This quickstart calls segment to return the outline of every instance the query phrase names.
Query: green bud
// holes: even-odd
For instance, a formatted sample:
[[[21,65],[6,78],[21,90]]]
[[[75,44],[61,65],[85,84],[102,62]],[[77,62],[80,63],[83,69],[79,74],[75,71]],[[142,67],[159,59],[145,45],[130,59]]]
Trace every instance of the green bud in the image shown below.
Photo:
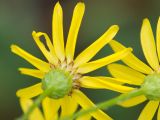
[[[42,89],[46,90],[47,89],[52,88],[52,91],[48,96],[51,98],[57,99],[62,98],[70,92],[72,88],[72,77],[69,72],[67,72],[63,70],[58,69],[54,69],[50,71],[44,76],[44,77],[42,81]]]
[[[144,92],[145,96],[150,100],[160,100],[160,74],[155,74],[157,73],[153,74],[152,74],[145,77],[144,82],[141,87]]]

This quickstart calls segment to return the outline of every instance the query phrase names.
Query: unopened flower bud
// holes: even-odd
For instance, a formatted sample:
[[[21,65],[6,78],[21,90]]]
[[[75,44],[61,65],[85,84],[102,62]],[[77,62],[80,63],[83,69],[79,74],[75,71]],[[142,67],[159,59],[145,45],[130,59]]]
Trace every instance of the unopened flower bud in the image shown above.
[[[58,99],[63,97],[68,94],[69,94],[70,90],[71,92],[72,86],[72,77],[69,72],[63,70],[57,69],[52,69],[54,70],[50,70],[44,77],[42,81],[42,89],[44,89],[44,90],[52,88],[52,92],[48,95],[50,98]]]
[[[160,100],[160,74],[154,73],[156,74],[152,74],[145,77],[144,82],[141,87],[144,92],[145,96],[150,100]]]

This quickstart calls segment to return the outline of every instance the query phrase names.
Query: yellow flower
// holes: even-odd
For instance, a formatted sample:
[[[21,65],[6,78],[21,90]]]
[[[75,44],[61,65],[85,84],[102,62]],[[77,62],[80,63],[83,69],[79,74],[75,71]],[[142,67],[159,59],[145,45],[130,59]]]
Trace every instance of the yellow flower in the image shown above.
[[[44,116],[41,111],[37,106],[32,113],[30,115],[28,120],[44,120]],[[22,108],[23,111],[26,112],[27,112],[27,111],[29,108],[33,103],[34,102],[30,99],[20,98],[20,104]],[[55,118],[52,119],[56,119],[56,115],[55,113]],[[53,111],[54,113],[54,108]],[[49,117],[51,116],[46,116]],[[49,109],[49,107],[47,108]],[[49,110],[47,111],[49,112]]]
[[[36,107],[29,117],[29,120],[57,120],[58,118],[57,108],[56,110],[54,107],[57,107],[58,104],[55,104],[56,101],[53,99],[45,98],[45,102],[44,100],[42,108],[43,112],[37,107]],[[20,104],[22,108],[22,109],[25,113],[33,103],[33,100],[24,98],[20,98]],[[89,115],[83,115],[85,116],[81,116],[76,119],[77,120],[90,120],[91,118],[91,116]],[[105,119],[104,117],[103,119]]]
[[[21,72],[23,74],[43,79],[50,70],[58,68],[69,72],[73,76],[72,83],[72,88],[70,92],[61,99],[53,99],[48,97],[42,101],[42,105],[44,110],[44,115],[46,120],[52,120],[59,110],[61,108],[60,118],[61,117],[72,114],[77,110],[78,106],[79,106],[85,109],[94,105],[80,90],[81,87],[93,89],[108,89],[117,91],[125,93],[133,89],[129,87],[123,87],[119,84],[115,84],[115,79],[113,78],[99,76],[99,77],[84,76],[85,74],[95,70],[115,61],[119,60],[128,54],[132,49],[128,48],[116,53],[94,61],[90,61],[106,44],[110,42],[116,34],[119,28],[116,24],[112,26],[99,38],[92,44],[82,52],[74,59],[75,47],[78,33],[83,16],[85,8],[84,3],[79,2],[76,6],[74,10],[71,24],[66,44],[66,47],[64,47],[63,26],[63,12],[61,7],[59,3],[55,5],[53,13],[52,29],[52,33],[53,45],[49,37],[46,33],[38,32],[33,31],[32,35],[33,35],[34,40],[40,49],[41,51],[48,61],[48,62],[43,61],[37,58],[15,45],[12,45],[11,48],[12,52],[18,55],[23,58],[36,67],[36,69],[22,68],[19,69]],[[21,103],[25,102],[25,100],[31,101],[29,99],[39,95],[43,92],[41,80],[39,83],[27,88],[21,89],[17,91],[17,96],[22,98]],[[110,120],[111,118],[103,112],[100,109],[95,112],[91,113],[82,119],[89,120],[92,116],[96,119],[103,120]],[[46,46],[41,42],[40,37],[42,36],[45,38]],[[26,108],[28,104],[24,104]]]
[[[149,77],[146,77],[154,74],[159,74],[160,72],[160,68],[159,63],[160,65],[160,18],[159,18],[157,26],[156,37],[156,45],[155,42],[154,37],[150,23],[148,19],[144,19],[143,22],[141,30],[141,44],[143,51],[145,57],[149,65],[149,66],[144,63],[131,53],[126,57],[121,60],[128,66],[130,67],[128,67],[124,65],[116,64],[112,64],[108,65],[108,68],[111,74],[116,78],[122,79],[124,80],[123,83],[125,83],[133,85],[139,87],[143,84],[144,80],[145,79]],[[160,118],[160,109],[159,105],[160,101],[155,99],[150,99],[146,96],[142,95],[126,101],[121,104],[122,106],[126,107],[130,107],[141,103],[145,101],[148,101],[147,105],[145,106],[140,115],[138,119],[139,120],[151,120],[158,109],[158,113],[157,118],[159,120]],[[114,51],[116,52],[125,48],[123,45],[113,40],[110,43],[111,46]]]

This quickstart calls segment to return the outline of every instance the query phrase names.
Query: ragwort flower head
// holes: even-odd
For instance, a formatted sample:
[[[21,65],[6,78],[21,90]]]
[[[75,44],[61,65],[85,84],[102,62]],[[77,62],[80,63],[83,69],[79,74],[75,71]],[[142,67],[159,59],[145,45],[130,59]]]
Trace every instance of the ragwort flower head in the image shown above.
[[[158,113],[157,118],[159,120],[160,118],[160,110],[159,106],[160,100],[160,53],[160,18],[159,18],[157,26],[156,37],[156,45],[155,42],[154,37],[150,23],[148,19],[147,18],[143,20],[143,22],[141,30],[141,44],[143,51],[145,57],[149,65],[149,66],[144,63],[131,53],[127,54],[129,55],[121,60],[130,67],[128,67],[124,65],[116,64],[112,64],[108,65],[108,68],[110,72],[115,78],[123,80],[123,83],[125,83],[139,87],[140,87],[145,90],[145,94],[126,101],[121,104],[122,106],[127,107],[133,106],[141,103],[145,101],[149,101],[145,107],[142,111],[138,119],[139,120],[151,120],[158,109]],[[113,40],[110,43],[110,44],[112,48],[116,52],[125,48],[123,45]]]
[[[115,36],[118,30],[118,26],[114,25],[109,28],[105,33],[92,44],[82,52],[74,59],[75,49],[77,37],[80,26],[83,16],[85,8],[84,3],[79,2],[76,6],[74,10],[71,24],[65,48],[64,46],[63,23],[63,12],[61,7],[59,3],[55,5],[53,13],[52,30],[52,34],[53,44],[49,37],[46,33],[38,32],[33,31],[32,35],[33,35],[34,40],[40,49],[41,51],[48,61],[46,62],[37,58],[15,45],[12,45],[11,48],[12,52],[18,55],[23,58],[36,67],[36,69],[20,68],[21,73],[27,75],[42,79],[39,83],[27,88],[21,89],[17,91],[17,96],[21,98],[21,104],[25,113],[26,111],[28,101],[30,103],[30,99],[41,94],[43,91],[49,87],[55,87],[55,91],[45,99],[42,102],[43,109],[46,119],[49,120],[48,115],[51,120],[56,116],[61,117],[72,114],[77,110],[78,106],[80,106],[84,109],[95,105],[80,91],[81,87],[87,88],[98,89],[109,89],[118,91],[123,92],[128,92],[133,88],[127,87],[123,88],[119,87],[121,85],[114,85],[112,78],[98,77],[85,76],[85,74],[91,72],[108,64],[118,60],[122,58],[128,54],[132,49],[128,48],[116,53],[94,61],[90,61],[97,53],[99,51]],[[110,117],[100,110],[98,110],[86,116],[82,119],[91,119],[91,117],[102,120],[106,120],[111,119]],[[40,39],[41,35],[45,38],[46,46],[45,46]],[[58,112],[61,107],[60,115],[58,115]],[[59,76],[54,76],[55,73]],[[65,90],[61,89],[65,87]]]

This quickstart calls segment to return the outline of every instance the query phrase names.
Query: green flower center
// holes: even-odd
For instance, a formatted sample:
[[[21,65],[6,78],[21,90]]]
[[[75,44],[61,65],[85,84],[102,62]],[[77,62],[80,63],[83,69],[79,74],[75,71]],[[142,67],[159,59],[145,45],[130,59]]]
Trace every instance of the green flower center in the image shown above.
[[[141,87],[143,90],[146,97],[150,100],[160,100],[160,74],[156,73],[149,75],[145,77],[144,82]]]
[[[50,89],[51,87],[52,91],[48,96],[51,98],[56,99],[62,98],[70,92],[72,88],[73,76],[68,72],[61,69],[53,69],[49,71],[44,77],[42,81],[42,88],[43,90]]]

